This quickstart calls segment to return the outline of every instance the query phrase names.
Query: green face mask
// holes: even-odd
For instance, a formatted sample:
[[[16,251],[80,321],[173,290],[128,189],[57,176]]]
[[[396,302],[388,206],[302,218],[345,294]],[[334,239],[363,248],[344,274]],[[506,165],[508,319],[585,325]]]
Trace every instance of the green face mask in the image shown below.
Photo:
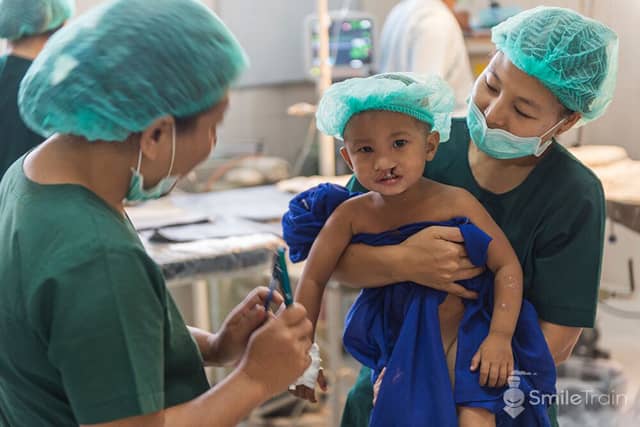
[[[506,130],[488,128],[485,117],[471,98],[469,98],[468,103],[469,107],[469,111],[467,115],[467,123],[471,138],[477,147],[486,154],[497,159],[510,159],[526,157],[533,155],[537,157],[541,156],[553,141],[552,139],[542,143],[545,136],[557,129],[561,124],[565,122],[566,118],[561,120],[541,136],[535,137],[520,137],[512,134]]]
[[[166,177],[153,187],[149,189],[144,189],[144,178],[140,171],[142,158],[142,152],[140,148],[138,159],[137,168],[132,170],[132,176],[130,182],[129,189],[125,197],[126,200],[132,202],[138,202],[157,199],[167,195],[175,186],[180,176],[171,176],[175,158],[176,133],[174,124],[172,132],[172,155],[169,170]]]

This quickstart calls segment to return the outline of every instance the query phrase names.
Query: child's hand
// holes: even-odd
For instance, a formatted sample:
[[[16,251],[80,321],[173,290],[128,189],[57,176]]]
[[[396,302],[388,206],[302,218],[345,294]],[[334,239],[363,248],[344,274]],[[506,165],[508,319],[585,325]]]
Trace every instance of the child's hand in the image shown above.
[[[317,402],[315,394],[315,389],[313,389],[303,385],[298,385],[294,388],[290,388],[289,391],[295,396],[302,399],[307,400],[313,403]],[[322,391],[327,392],[327,383],[325,378],[323,374],[323,370],[321,368],[318,374],[317,382],[320,387]]]
[[[471,370],[476,371],[480,366],[480,385],[492,387],[501,387],[507,384],[508,377],[513,370],[514,364],[511,342],[512,337],[510,335],[490,332],[472,359],[471,366]]]

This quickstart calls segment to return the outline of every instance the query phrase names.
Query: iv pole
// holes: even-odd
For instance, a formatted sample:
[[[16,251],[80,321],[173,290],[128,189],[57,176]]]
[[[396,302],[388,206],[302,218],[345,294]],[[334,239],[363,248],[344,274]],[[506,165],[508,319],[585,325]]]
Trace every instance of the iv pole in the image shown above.
[[[331,84],[331,65],[329,61],[329,41],[330,19],[328,11],[328,0],[317,0],[316,4],[319,23],[319,49],[320,73],[317,85],[318,100],[322,96],[324,92]],[[333,138],[318,132],[319,150],[319,168],[320,175],[327,176],[335,176],[335,146]]]

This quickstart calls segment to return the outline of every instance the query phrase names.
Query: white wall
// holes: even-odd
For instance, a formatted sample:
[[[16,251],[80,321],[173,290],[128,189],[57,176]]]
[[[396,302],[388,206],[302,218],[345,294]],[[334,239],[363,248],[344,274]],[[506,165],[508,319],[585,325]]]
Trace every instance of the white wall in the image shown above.
[[[613,28],[618,33],[620,40],[620,49],[618,81],[614,99],[607,113],[604,117],[585,128],[585,142],[591,144],[615,144],[624,146],[633,158],[640,160],[640,120],[636,117],[640,107],[640,51],[637,44],[640,39],[640,0],[595,0],[594,7],[594,16]]]
[[[223,123],[219,130],[219,138],[220,144],[232,144],[239,141],[250,140],[259,140],[264,143],[266,153],[287,159],[291,164],[295,161],[295,157],[302,147],[310,122],[309,118],[287,116],[286,111],[290,105],[300,102],[315,103],[315,86],[311,83],[297,83],[288,85],[266,86],[234,90],[230,97],[230,107],[227,112]]]

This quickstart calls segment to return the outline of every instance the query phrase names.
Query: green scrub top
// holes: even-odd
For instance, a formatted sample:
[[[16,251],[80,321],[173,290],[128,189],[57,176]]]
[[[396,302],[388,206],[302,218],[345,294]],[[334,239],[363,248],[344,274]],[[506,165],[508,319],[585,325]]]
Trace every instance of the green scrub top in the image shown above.
[[[209,389],[201,355],[167,289],[160,269],[149,257],[131,224],[88,189],[77,185],[40,185],[28,179],[22,169],[23,157],[10,167],[0,185],[0,343],[0,426],[61,426],[98,423],[150,413],[191,400]]]
[[[0,128],[4,134],[0,142],[0,179],[13,162],[29,150],[42,142],[44,138],[27,128],[20,116],[17,101],[17,96],[20,83],[32,61],[18,56],[9,55],[0,57]]]
[[[498,195],[482,189],[473,177],[468,160],[468,149],[471,142],[465,118],[459,118],[452,121],[451,140],[440,145],[434,160],[426,165],[424,176],[433,180],[467,189],[480,201],[508,237],[518,256],[524,272],[524,295],[535,307],[541,319],[559,325],[590,328],[594,326],[604,242],[605,202],[602,185],[595,175],[558,143],[552,144],[550,150],[536,166],[524,182],[509,192]],[[369,370],[364,368],[349,395],[343,416],[342,426],[363,426],[368,424],[372,395]],[[367,191],[353,177],[347,187],[355,191]],[[556,407],[552,407],[549,414],[556,425]]]

